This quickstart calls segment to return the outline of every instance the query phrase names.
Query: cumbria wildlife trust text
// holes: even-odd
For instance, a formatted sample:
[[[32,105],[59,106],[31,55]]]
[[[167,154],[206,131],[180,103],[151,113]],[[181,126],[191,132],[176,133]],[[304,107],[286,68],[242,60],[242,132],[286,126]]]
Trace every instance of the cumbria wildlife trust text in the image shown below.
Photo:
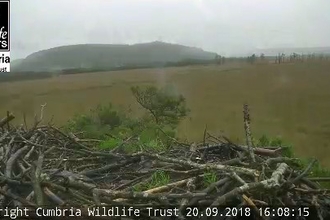
[[[142,213],[141,209],[132,207],[100,207],[78,208],[71,207],[69,208],[62,208],[58,207],[52,208],[44,208],[40,207],[36,208],[29,208],[25,207],[21,208],[11,208],[8,207],[0,209],[0,218],[5,217],[12,219],[15,219],[25,217],[78,217],[82,216],[99,217],[139,217]],[[178,208],[164,209],[150,207],[145,207],[143,212],[150,216],[178,216]]]

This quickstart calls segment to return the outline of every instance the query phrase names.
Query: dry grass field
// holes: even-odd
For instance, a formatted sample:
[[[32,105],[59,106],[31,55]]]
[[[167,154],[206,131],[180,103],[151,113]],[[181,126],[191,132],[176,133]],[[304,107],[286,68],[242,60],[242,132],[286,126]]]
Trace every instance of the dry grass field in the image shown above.
[[[264,134],[271,136],[281,136],[284,140],[293,144],[299,156],[317,157],[325,165],[330,167],[330,63],[296,63],[298,64],[264,65],[206,66],[122,71],[103,73],[92,73],[62,76],[48,79],[7,83],[0,84],[1,115],[5,115],[7,109],[15,113],[21,123],[23,111],[27,114],[28,119],[32,121],[34,113],[38,111],[41,104],[47,103],[45,116],[48,121],[54,114],[53,121],[59,125],[64,124],[73,114],[86,112],[100,103],[112,102],[116,106],[125,108],[130,105],[133,110],[138,108],[130,92],[130,86],[141,84],[156,84],[161,85],[170,84],[186,97],[188,105],[191,110],[190,117],[181,123],[179,130],[179,136],[193,140],[201,140],[206,123],[209,131],[215,134],[223,133],[234,140],[244,141],[242,106],[245,101],[250,104],[252,123],[251,128],[255,137],[259,137]]]

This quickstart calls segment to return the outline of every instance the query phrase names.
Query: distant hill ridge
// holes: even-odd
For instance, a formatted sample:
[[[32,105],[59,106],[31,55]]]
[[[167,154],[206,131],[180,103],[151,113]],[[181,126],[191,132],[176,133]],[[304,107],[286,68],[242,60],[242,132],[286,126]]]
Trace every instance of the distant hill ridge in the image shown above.
[[[330,47],[302,47],[298,48],[272,48],[264,49],[260,49],[255,53],[263,53],[269,56],[273,55],[277,55],[279,53],[284,53],[288,55],[293,53],[306,54],[314,53],[317,54],[330,54]]]
[[[66,69],[109,69],[129,65],[141,66],[145,65],[158,64],[173,62],[178,62],[186,60],[207,60],[214,59],[216,53],[205,51],[201,49],[192,47],[155,41],[155,42],[130,45],[118,44],[86,44],[62,46],[36,52],[28,56],[13,67],[11,71],[26,71],[41,72],[58,71]]]

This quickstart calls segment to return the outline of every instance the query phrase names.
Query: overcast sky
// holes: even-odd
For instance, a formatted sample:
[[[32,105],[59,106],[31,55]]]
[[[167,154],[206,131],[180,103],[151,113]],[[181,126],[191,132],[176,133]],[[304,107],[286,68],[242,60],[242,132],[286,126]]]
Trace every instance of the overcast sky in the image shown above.
[[[36,51],[62,45],[90,43],[129,44],[154,41],[158,40],[198,47],[225,55],[234,55],[243,54],[258,48],[293,47],[307,47],[330,46],[330,0],[87,0],[11,0],[11,55],[13,59],[22,58]]]

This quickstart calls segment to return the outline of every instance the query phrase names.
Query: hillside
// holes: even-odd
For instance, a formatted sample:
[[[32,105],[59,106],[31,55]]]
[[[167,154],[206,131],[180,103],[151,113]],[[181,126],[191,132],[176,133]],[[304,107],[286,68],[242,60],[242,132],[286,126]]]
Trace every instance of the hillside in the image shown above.
[[[20,62],[20,64],[13,67],[11,71],[32,71],[36,72],[45,71],[56,71],[66,69],[75,69],[79,68],[88,69],[108,69],[130,65],[138,66],[168,63],[169,62],[177,62],[190,59],[205,60],[214,59],[216,54],[211,52],[206,52],[201,49],[174,44],[165,43],[156,41],[156,42],[140,44],[130,45],[93,44],[63,46],[40,51],[30,55]]]
[[[14,59],[16,60],[11,60],[11,68],[14,68],[20,65],[24,59]]]

